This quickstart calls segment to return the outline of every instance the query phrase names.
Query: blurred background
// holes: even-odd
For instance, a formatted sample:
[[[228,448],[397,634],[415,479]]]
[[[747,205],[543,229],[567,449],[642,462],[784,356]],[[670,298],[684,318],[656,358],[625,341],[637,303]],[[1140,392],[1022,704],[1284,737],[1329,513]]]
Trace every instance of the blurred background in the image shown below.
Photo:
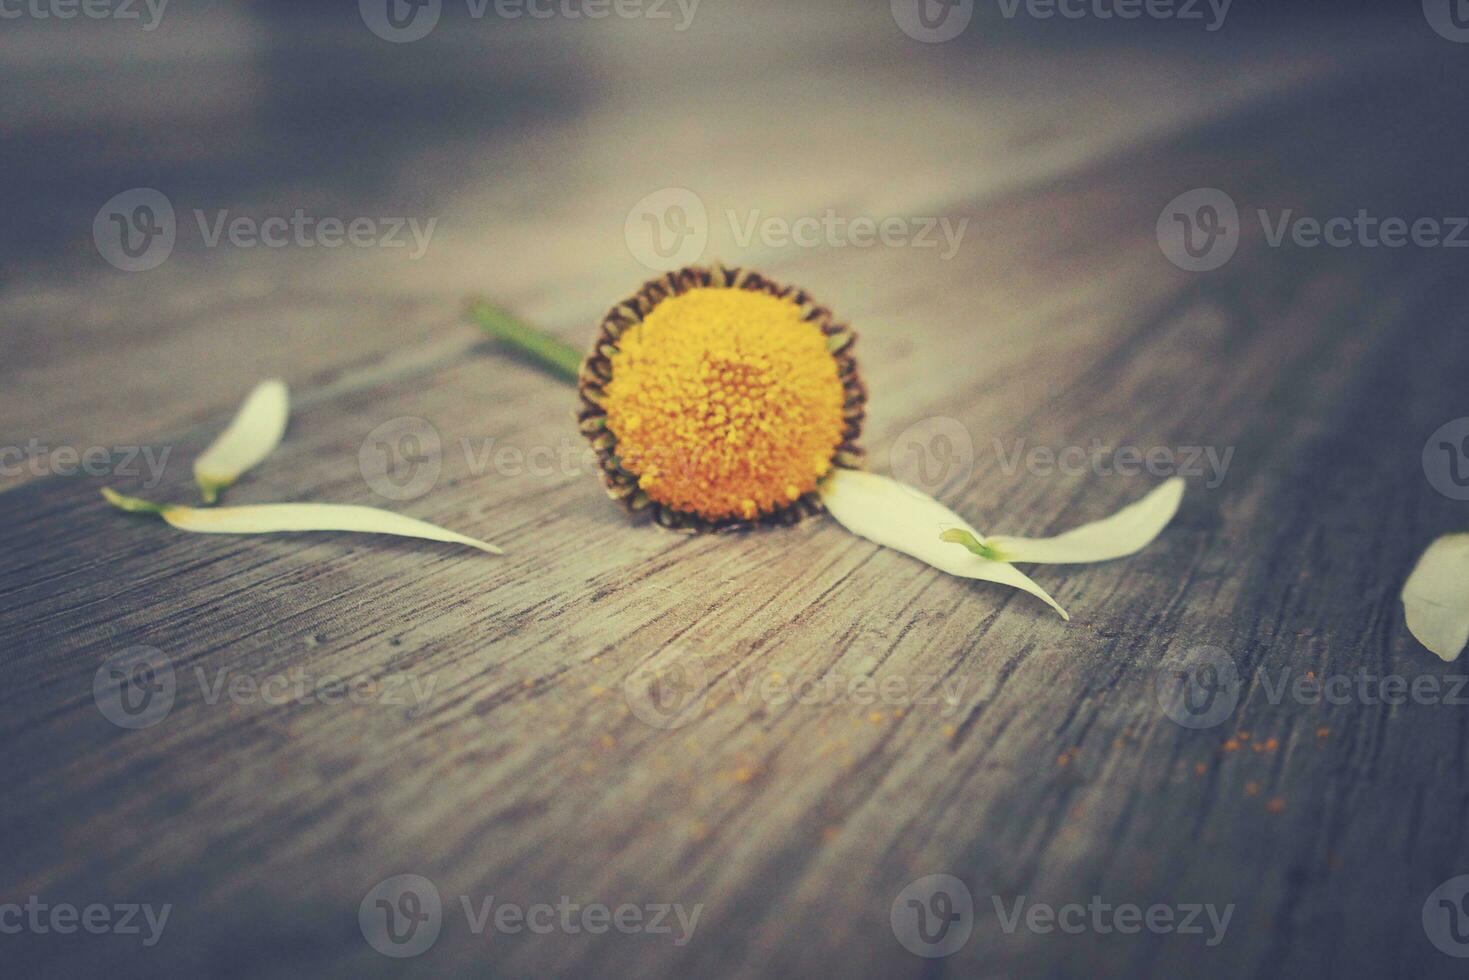
[[[90,14],[31,0],[8,0],[0,32],[0,159],[5,175],[0,233],[0,355],[6,423],[60,442],[158,435],[196,417],[222,366],[261,374],[318,369],[345,344],[369,358],[427,334],[470,293],[487,293],[554,327],[592,319],[653,271],[658,259],[634,238],[658,222],[671,237],[684,226],[683,190],[703,206],[702,245],[680,256],[760,265],[777,256],[801,266],[828,247],[793,248],[747,232],[751,221],[819,215],[938,215],[1062,177],[1096,161],[1216,117],[1417,48],[1429,64],[1466,53],[1435,34],[1417,10],[1388,14],[1368,4],[1180,1],[1134,19],[1098,16],[1088,0],[1078,19],[990,1],[932,5],[929,29],[900,3],[650,0],[624,5],[392,0],[403,30],[370,4],[95,0]],[[148,189],[172,205],[176,233],[132,275],[107,259],[96,235],[117,236]],[[361,244],[313,248],[312,229],[277,248],[219,233],[222,220],[259,224],[299,213],[308,221],[374,219]],[[419,304],[412,322],[378,323],[383,304]],[[861,277],[843,276],[846,310],[862,310]],[[1035,214],[1062,234],[1075,213]],[[172,372],[168,397],[157,395],[157,370]],[[860,266],[873,248],[836,255]],[[84,382],[107,373],[106,396]]]

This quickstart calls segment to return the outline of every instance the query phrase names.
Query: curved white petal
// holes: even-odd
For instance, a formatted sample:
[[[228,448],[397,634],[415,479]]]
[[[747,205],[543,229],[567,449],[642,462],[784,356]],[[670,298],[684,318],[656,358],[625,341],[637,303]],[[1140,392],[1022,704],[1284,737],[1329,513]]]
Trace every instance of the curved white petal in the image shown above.
[[[287,386],[280,380],[268,380],[258,385],[246,399],[229,425],[194,463],[195,479],[206,502],[214,504],[222,490],[230,486],[242,474],[266,458],[280,443],[287,425],[289,400]]]
[[[502,554],[502,549],[482,541],[398,514],[364,506],[323,504],[275,504],[214,508],[195,508],[171,505],[159,505],[137,498],[124,496],[104,487],[103,494],[115,507],[134,513],[155,513],[175,528],[191,532],[211,534],[258,534],[291,532],[336,531],[384,534],[466,545],[493,554]]]
[[[1456,661],[1469,639],[1469,534],[1452,534],[1436,539],[1422,555],[1401,591],[1407,625],[1412,634],[1427,648],[1445,661]]]
[[[1007,562],[990,560],[939,539],[944,530],[957,529],[967,531],[982,543],[984,539],[957,515],[932,498],[897,481],[866,472],[837,469],[822,483],[820,493],[826,509],[847,529],[878,544],[905,553],[950,574],[967,578],[990,581],[1021,589],[1044,600],[1064,618],[1070,617],[1047,592]]]
[[[1101,520],[1086,524],[1054,537],[1036,539],[995,535],[984,541],[1003,561],[1059,564],[1100,562],[1134,554],[1152,542],[1177,513],[1186,486],[1182,478],[1173,477],[1155,488],[1140,500]]]

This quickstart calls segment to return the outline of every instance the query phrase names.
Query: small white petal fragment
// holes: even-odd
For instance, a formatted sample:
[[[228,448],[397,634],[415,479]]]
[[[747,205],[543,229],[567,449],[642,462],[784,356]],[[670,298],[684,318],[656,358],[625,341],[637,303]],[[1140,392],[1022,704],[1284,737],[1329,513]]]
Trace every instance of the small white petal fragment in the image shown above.
[[[280,380],[268,380],[258,385],[246,399],[229,425],[194,463],[195,478],[206,503],[216,503],[221,491],[233,484],[244,472],[261,462],[279,445],[287,425],[289,402],[287,386]]]
[[[217,534],[254,534],[331,531],[383,534],[465,545],[492,554],[503,554],[502,548],[425,522],[387,511],[363,506],[323,504],[274,504],[213,508],[198,508],[156,504],[117,493],[105,487],[102,494],[116,507],[134,513],[155,513],[175,528],[196,533]]]
[[[1411,633],[1428,649],[1447,662],[1456,661],[1469,639],[1469,534],[1452,534],[1436,539],[1422,555],[1403,588],[1402,597],[1407,625]]]
[[[1008,562],[1058,564],[1101,562],[1131,555],[1143,549],[1154,540],[1175,516],[1183,496],[1186,481],[1175,476],[1161,484],[1140,500],[1101,520],[1083,525],[1055,537],[1036,539],[995,535],[983,541],[1001,559]]]
[[[820,493],[826,509],[847,529],[878,544],[902,552],[955,576],[994,582],[1020,589],[1045,601],[1067,620],[1069,615],[1046,591],[1009,563],[991,560],[941,540],[939,535],[950,528],[964,530],[982,543],[985,539],[957,515],[932,498],[897,481],[866,472],[837,469],[822,483]]]

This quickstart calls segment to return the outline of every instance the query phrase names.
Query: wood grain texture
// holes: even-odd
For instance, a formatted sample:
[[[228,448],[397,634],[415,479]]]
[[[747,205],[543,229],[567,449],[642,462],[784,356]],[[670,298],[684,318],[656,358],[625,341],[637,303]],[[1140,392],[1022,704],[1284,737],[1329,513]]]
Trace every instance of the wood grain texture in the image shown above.
[[[544,60],[511,57],[475,77],[564,81],[518,111],[499,104],[494,141],[466,138],[454,112],[373,192],[342,191],[328,207],[424,207],[446,216],[428,266],[376,255],[216,254],[186,247],[155,274],[54,276],[23,264],[6,291],[5,439],[170,449],[155,498],[189,498],[189,463],[260,374],[283,373],[298,395],[286,443],[228,495],[231,501],[316,500],[388,506],[503,545],[503,559],[443,546],[337,536],[197,538],[107,509],[96,478],[22,474],[0,498],[1,901],[172,903],[158,946],[127,936],[0,935],[0,955],[14,975],[977,976],[1460,976],[1463,967],[1427,940],[1420,912],[1436,885],[1469,869],[1466,704],[1304,703],[1277,690],[1301,676],[1463,677],[1419,647],[1403,627],[1397,590],[1426,542],[1463,524],[1463,505],[1432,490],[1419,459],[1427,434],[1464,411],[1469,294],[1456,250],[1270,247],[1253,213],[1466,215],[1459,136],[1469,65],[1444,41],[1385,52],[1354,41],[1282,58],[1265,40],[1197,50],[1197,76],[1216,82],[1240,64],[1260,68],[1252,88],[1158,86],[1192,56],[1077,46],[1069,67],[1042,48],[917,50],[878,16],[805,20],[766,7],[755,21],[713,14],[659,66],[644,34],[526,40]],[[1220,478],[1194,477],[1178,520],[1147,552],[1126,561],[1034,571],[1074,618],[1066,625],[1026,595],[948,578],[822,521],[744,536],[687,538],[632,524],[604,496],[572,423],[572,394],[480,340],[458,315],[465,293],[488,291],[574,339],[641,276],[621,237],[627,208],[659,186],[692,186],[712,211],[967,217],[971,231],[949,261],[915,248],[743,248],[716,237],[710,254],[801,283],[855,326],[871,396],[865,441],[875,469],[904,464],[914,423],[947,418],[972,444],[970,475],[942,483],[942,499],[986,531],[1046,534],[1104,515],[1147,490],[1155,476],[1031,471],[1006,459],[1030,447],[1208,447],[1231,456]],[[693,936],[472,931],[459,901],[701,906]],[[1025,902],[1233,906],[1222,943],[1197,935],[1005,931],[992,906]],[[1183,273],[1160,254],[1154,225],[1168,200],[1196,186],[1227,190],[1244,216],[1239,253],[1213,273]],[[423,955],[398,961],[375,953],[358,926],[358,906],[380,880],[425,875],[444,899],[442,933]],[[936,872],[960,877],[974,897],[973,935],[951,958],[923,960],[899,944],[889,914],[904,886]],[[111,656],[140,645],[162,652],[177,683],[168,716],[138,732],[112,725],[99,709],[93,679]],[[1224,650],[1240,671],[1237,708],[1210,728],[1178,725],[1162,709],[1156,683],[1181,654],[1205,646]],[[438,478],[401,501],[383,498],[373,431],[398,418],[438,435]],[[307,177],[273,171],[239,193],[259,209],[291,201]],[[719,129],[702,127],[708,97],[738,81],[750,92]],[[448,64],[516,46],[498,39],[432,49]],[[648,677],[685,696],[672,716],[648,710]],[[710,70],[677,99],[648,93],[702,63]],[[228,174],[253,164],[223,144],[205,155]],[[338,682],[360,685],[358,698],[322,703]],[[814,119],[828,153],[806,164]],[[577,65],[607,85],[564,80]]]

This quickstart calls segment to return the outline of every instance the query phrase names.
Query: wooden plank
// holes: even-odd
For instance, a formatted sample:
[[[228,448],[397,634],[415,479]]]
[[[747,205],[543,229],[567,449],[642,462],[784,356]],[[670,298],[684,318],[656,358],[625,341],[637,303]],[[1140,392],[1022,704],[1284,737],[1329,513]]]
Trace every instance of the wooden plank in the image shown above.
[[[1390,70],[1336,82],[1009,192],[967,188],[941,205],[985,230],[948,262],[901,249],[772,255],[772,273],[804,283],[856,324],[873,400],[867,446],[881,469],[915,420],[953,418],[975,445],[973,475],[944,498],[986,530],[1042,533],[1098,516],[1144,491],[1152,478],[1032,473],[1004,465],[1014,445],[1232,448],[1220,485],[1196,479],[1175,527],[1129,562],[1036,571],[1075,617],[1065,625],[1025,596],[945,578],[817,520],[787,531],[694,540],[628,525],[581,462],[565,390],[531,370],[464,341],[446,302],[413,303],[412,321],[438,324],[386,363],[388,317],[377,311],[358,360],[323,347],[284,447],[230,499],[385,503],[358,465],[371,431],[392,418],[425,418],[446,446],[433,491],[391,505],[505,545],[504,559],[438,547],[331,537],[257,540],[194,538],[108,511],[93,480],[38,479],[5,493],[0,604],[4,803],[0,894],[79,902],[170,901],[175,911],[156,950],[127,937],[20,936],[11,948],[20,972],[320,972],[325,974],[888,975],[1454,975],[1458,966],[1427,943],[1418,916],[1432,887],[1465,869],[1463,718],[1453,705],[1273,702],[1267,678],[1356,673],[1454,677],[1402,629],[1396,590],[1426,540],[1460,523],[1460,507],[1427,487],[1417,460],[1425,434],[1462,411],[1465,293],[1454,253],[1269,248],[1253,225],[1233,262],[1209,275],[1183,274],[1160,256],[1152,228],[1166,200],[1193,186],[1225,187],[1246,210],[1455,214],[1455,146],[1432,135],[1462,99],[1458,65],[1434,62],[1441,75]],[[1196,935],[1005,933],[990,900],[1086,904],[1094,894],[1109,902],[1234,905],[1218,948]],[[691,942],[658,935],[473,934],[458,901],[702,905]],[[445,900],[443,933],[420,958],[389,961],[363,941],[357,906],[378,881],[404,872],[428,876]],[[952,960],[929,962],[903,949],[888,920],[893,901],[910,881],[935,872],[960,876],[975,898],[974,934]],[[1203,644],[1225,649],[1245,676],[1237,709],[1219,726],[1190,730],[1161,711],[1154,682],[1173,656]],[[178,686],[168,717],[143,731],[122,731],[98,713],[92,679],[109,656],[141,643],[168,657]],[[682,668],[701,681],[702,705],[673,729],[646,722],[636,678]],[[318,687],[333,677],[381,685],[358,703],[211,693],[234,678]],[[213,422],[186,430],[156,496],[188,495],[187,457],[207,441]],[[591,299],[533,299],[525,304],[574,336]],[[203,384],[158,417],[168,427],[223,402]],[[549,473],[493,461],[502,448],[557,458]],[[778,696],[803,682],[820,685],[800,704]],[[866,704],[857,679],[897,693]]]

